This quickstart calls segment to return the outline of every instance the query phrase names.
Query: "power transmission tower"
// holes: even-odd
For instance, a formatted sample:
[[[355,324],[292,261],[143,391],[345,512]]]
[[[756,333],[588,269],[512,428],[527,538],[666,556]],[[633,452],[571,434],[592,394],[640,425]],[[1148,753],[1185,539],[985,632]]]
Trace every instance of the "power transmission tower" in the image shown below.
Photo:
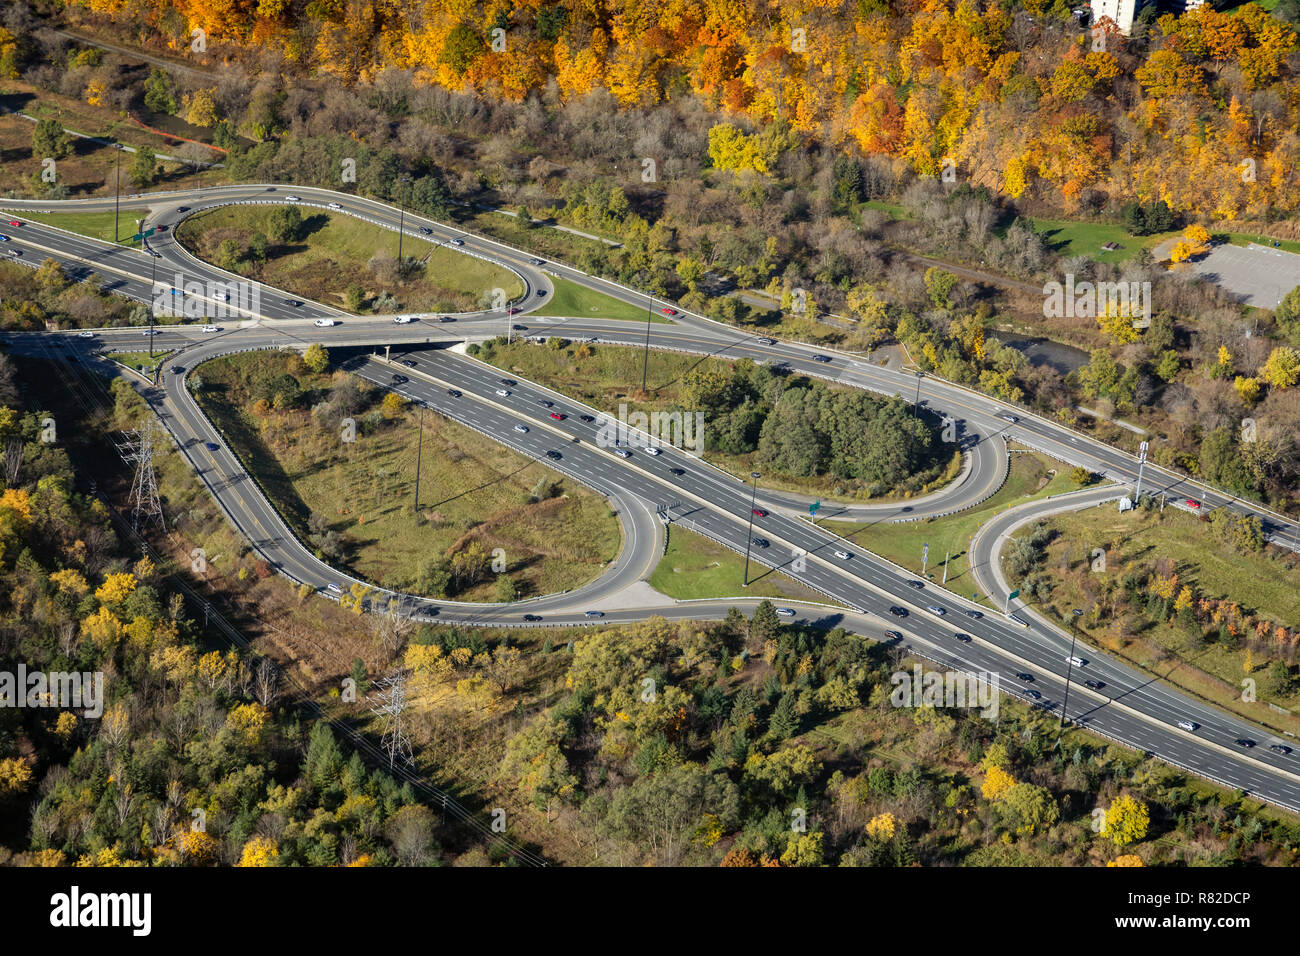
[[[406,691],[406,675],[400,674],[373,681],[378,690],[374,696],[367,695],[367,701],[373,701],[370,710],[383,720],[384,731],[381,740],[381,747],[390,757],[390,771],[399,757],[406,764],[413,763],[413,752],[409,738],[403,726],[403,714],[407,706]]]
[[[136,437],[124,459],[137,462],[130,497],[132,525],[137,534],[143,526],[154,522],[165,529],[165,521],[159,497],[153,458],[154,421],[151,417],[140,427],[131,433]]]

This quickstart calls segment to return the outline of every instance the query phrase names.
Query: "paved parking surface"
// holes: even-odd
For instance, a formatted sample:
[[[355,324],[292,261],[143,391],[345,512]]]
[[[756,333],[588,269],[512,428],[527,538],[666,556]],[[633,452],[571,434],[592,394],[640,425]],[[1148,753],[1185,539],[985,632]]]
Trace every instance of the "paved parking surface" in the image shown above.
[[[1235,295],[1247,305],[1270,309],[1275,308],[1285,294],[1300,284],[1300,255],[1255,244],[1242,247],[1225,244],[1215,245],[1206,256],[1190,264],[1195,273],[1214,282]]]

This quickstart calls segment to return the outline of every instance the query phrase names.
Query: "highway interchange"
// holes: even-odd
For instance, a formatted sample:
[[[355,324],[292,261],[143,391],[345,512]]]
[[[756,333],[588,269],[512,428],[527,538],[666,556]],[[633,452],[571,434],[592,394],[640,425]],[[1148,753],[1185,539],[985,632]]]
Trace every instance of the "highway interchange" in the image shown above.
[[[588,485],[610,499],[624,527],[625,546],[618,559],[594,581],[573,591],[510,605],[473,605],[373,591],[376,608],[400,604],[412,613],[450,623],[522,625],[526,613],[546,624],[593,623],[585,613],[599,603],[607,623],[647,617],[709,618],[756,600],[721,600],[638,607],[611,599],[647,575],[662,552],[664,528],[655,510],[671,506],[670,518],[742,552],[749,537],[750,487],[686,452],[665,445],[657,456],[631,441],[627,457],[598,439],[599,411],[445,348],[454,343],[504,333],[509,325],[526,325],[525,336],[562,336],[657,348],[782,364],[791,371],[924,402],[934,414],[950,419],[967,461],[961,477],[939,492],[903,505],[852,506],[842,517],[914,520],[967,508],[994,493],[1006,477],[1006,441],[1013,438],[1071,465],[1082,465],[1114,482],[1064,504],[1083,508],[1134,486],[1137,460],[1053,422],[946,382],[795,343],[763,341],[749,333],[680,312],[667,324],[527,316],[551,296],[557,276],[644,308],[662,309],[663,302],[496,242],[408,213],[405,231],[414,238],[464,242],[460,250],[513,270],[523,282],[522,315],[499,308],[459,316],[454,324],[426,317],[398,325],[390,317],[362,318],[262,286],[248,312],[163,327],[156,347],[173,351],[157,383],[136,382],[227,516],[278,571],[327,595],[354,582],[298,541],[203,414],[184,383],[188,370],[215,356],[246,349],[305,346],[317,340],[331,349],[380,347],[377,356],[360,349],[348,367],[381,387],[391,388]],[[1013,601],[1010,608],[1026,625],[978,606],[865,550],[864,543],[846,542],[801,516],[802,500],[761,491],[754,533],[770,543],[753,549],[754,558],[829,596],[828,605],[789,602],[799,619],[822,626],[842,624],[872,637],[896,640],[944,666],[1000,674],[1003,691],[1040,694],[1036,704],[1059,714],[1071,637]],[[1079,646],[1087,665],[1073,671],[1067,716],[1091,729],[1189,770],[1292,810],[1300,810],[1300,755],[1274,752],[1268,745],[1291,746],[1263,728],[1212,708],[1093,649]],[[147,303],[154,298],[153,275],[164,289],[197,282],[203,289],[179,298],[203,301],[205,314],[227,312],[232,304],[208,294],[237,278],[190,256],[167,230],[153,235],[147,252],[113,246],[26,220],[21,227],[0,227],[29,266],[56,257],[70,274]],[[337,210],[396,230],[400,211],[372,200],[306,187],[247,185],[122,198],[123,221],[174,226],[183,215],[228,202],[285,202],[290,194],[306,206]],[[104,351],[140,350],[145,344],[139,328],[97,329],[92,340],[73,333],[11,333],[4,338],[14,352],[90,364]],[[1168,495],[1176,507],[1185,499],[1257,513],[1272,542],[1300,551],[1300,528],[1286,518],[1147,464],[1142,489]],[[988,594],[1003,587],[995,555],[1010,531],[1004,524],[979,538],[971,562]],[[59,203],[3,201],[10,210],[111,210],[112,198]],[[205,322],[222,327],[216,334],[200,331]]]

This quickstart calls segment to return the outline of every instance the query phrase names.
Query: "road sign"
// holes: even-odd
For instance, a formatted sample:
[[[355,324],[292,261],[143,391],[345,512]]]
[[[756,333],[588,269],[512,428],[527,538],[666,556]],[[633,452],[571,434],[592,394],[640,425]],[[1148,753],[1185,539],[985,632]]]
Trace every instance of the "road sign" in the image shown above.
[[[811,516],[815,516],[816,513],[820,510],[821,504],[820,500],[817,500],[809,505],[809,512]]]
[[[151,228],[146,231],[131,236],[129,241],[138,241],[152,236],[156,233],[156,228]]]
[[[1019,596],[1021,592],[1020,589],[1015,589],[1008,594],[1008,600],[1014,599]]]

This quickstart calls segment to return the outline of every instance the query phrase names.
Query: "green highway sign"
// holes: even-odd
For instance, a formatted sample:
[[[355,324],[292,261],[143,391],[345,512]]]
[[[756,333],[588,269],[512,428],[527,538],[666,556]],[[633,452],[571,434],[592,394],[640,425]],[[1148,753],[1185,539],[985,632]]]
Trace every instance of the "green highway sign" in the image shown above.
[[[817,501],[809,505],[809,509],[810,515],[815,515],[820,508],[821,504],[820,500]]]
[[[1020,595],[1020,589],[1017,589],[1010,592],[1008,596],[1008,600],[1014,599]]]
[[[138,241],[154,235],[156,231],[155,227],[141,233],[138,233],[132,236],[129,241]]]

